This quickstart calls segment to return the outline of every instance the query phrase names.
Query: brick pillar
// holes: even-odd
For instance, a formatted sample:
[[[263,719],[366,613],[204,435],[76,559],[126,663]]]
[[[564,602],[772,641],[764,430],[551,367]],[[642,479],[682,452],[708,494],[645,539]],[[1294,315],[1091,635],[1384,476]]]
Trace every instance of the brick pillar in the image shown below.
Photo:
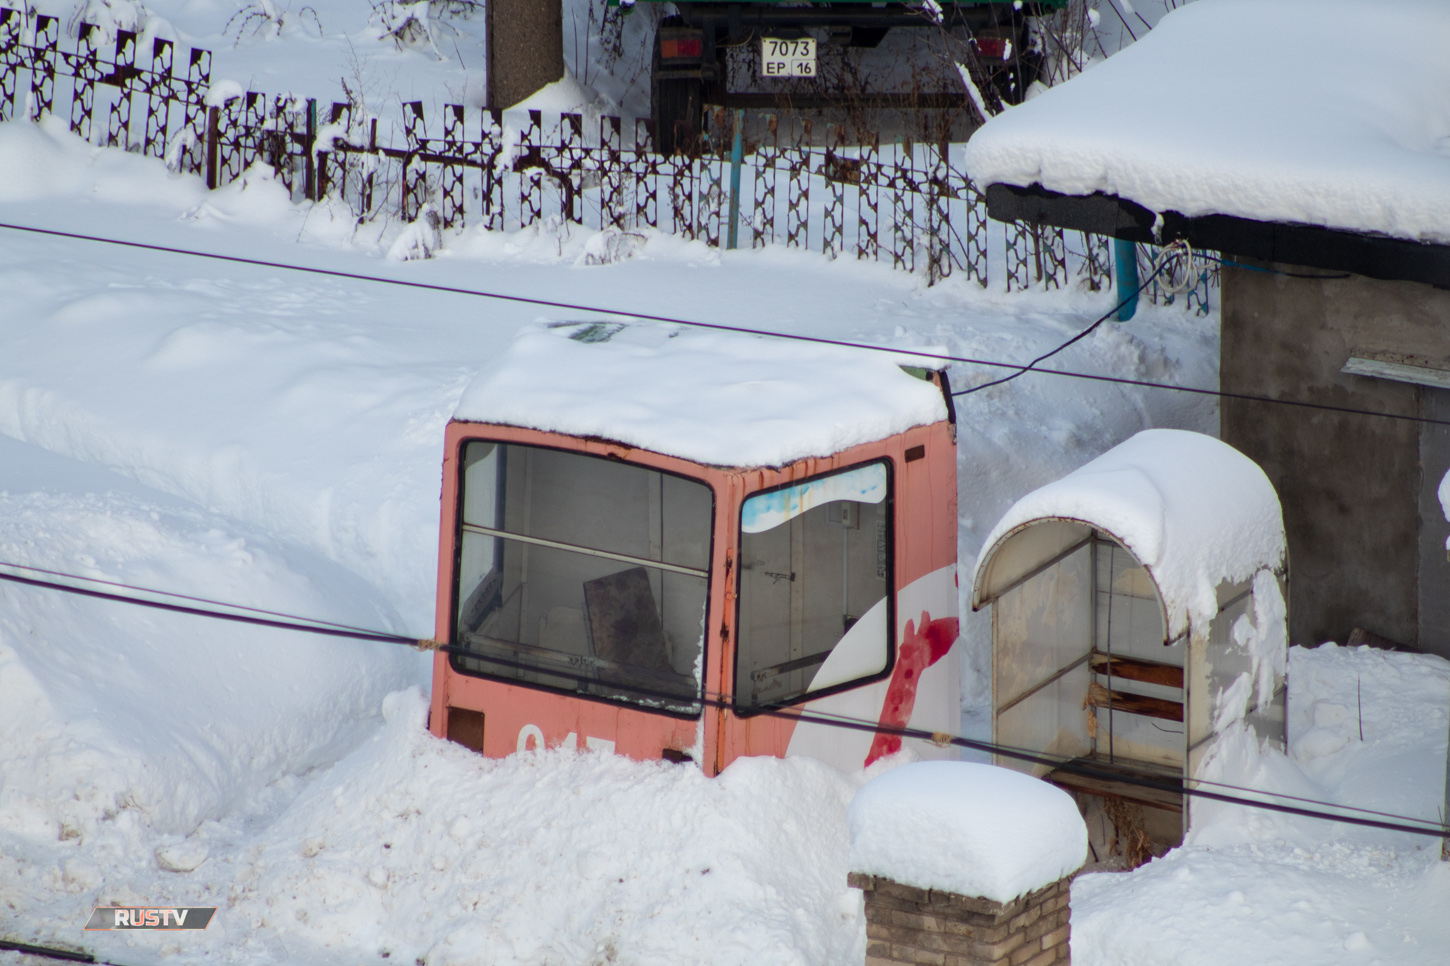
[[[1068,876],[1006,903],[906,885],[885,878],[851,872],[847,884],[864,892],[867,927],[866,966],[1053,966],[1070,963],[1070,886],[1073,876]]]

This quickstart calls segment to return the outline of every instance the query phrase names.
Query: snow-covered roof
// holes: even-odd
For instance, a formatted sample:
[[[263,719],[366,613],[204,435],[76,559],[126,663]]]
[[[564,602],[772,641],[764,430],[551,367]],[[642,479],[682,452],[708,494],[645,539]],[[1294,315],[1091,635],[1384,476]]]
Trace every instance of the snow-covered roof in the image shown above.
[[[940,389],[901,370],[909,356],[735,333],[658,325],[595,322],[525,328],[463,394],[454,419],[509,425],[613,440],[636,447],[717,466],[776,466],[809,456],[824,456],[946,418],[945,403]]]
[[[1071,544],[1027,546],[1024,553],[994,557],[1016,537],[1028,539],[1029,527],[1064,522],[1097,528],[1115,539],[1136,556],[1155,582],[1164,607],[1166,633],[1170,639],[1187,631],[1190,621],[1205,626],[1218,611],[1217,590],[1220,584],[1246,582],[1262,569],[1279,570],[1285,564],[1286,544],[1279,499],[1262,469],[1238,451],[1208,435],[1178,430],[1145,430],[1059,480],[1019,498],[989,534],[977,559],[973,583],[973,607],[978,607]]]
[[[1444,55],[1450,35],[1450,5],[1441,0],[1199,0],[1171,12],[1141,40],[1054,89],[993,119],[974,135],[967,148],[966,167],[978,184],[1038,185],[1066,195],[1115,194],[1158,212],[1176,211],[1190,217],[1221,214],[1274,223],[1302,224],[1430,242],[1450,241],[1450,59]]]
[[[955,761],[931,761],[907,764],[872,779],[857,792],[848,808],[851,870],[926,889],[938,889],[1006,903],[1075,872],[1087,858],[1087,832],[1072,796],[1045,781],[1003,767]]]

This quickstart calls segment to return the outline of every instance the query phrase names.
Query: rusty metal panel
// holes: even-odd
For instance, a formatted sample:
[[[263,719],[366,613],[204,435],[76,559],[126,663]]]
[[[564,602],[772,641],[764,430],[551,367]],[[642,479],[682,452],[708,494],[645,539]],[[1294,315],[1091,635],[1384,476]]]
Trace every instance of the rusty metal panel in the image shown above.
[[[95,85],[102,75],[95,42],[101,38],[96,25],[82,22],[78,26],[76,54],[72,55],[62,55],[73,77],[70,117],[70,130],[84,140],[90,141],[95,94]]]
[[[624,183],[624,170],[622,154],[622,122],[618,116],[605,116],[600,118],[600,144],[597,156],[597,165],[599,173],[600,211],[601,228],[625,228]]]
[[[146,94],[146,113],[143,137],[143,154],[163,159],[166,155],[171,104],[173,100],[173,92],[171,88],[173,61],[173,46],[171,40],[153,39],[152,62],[150,71],[141,73],[140,78]]]
[[[110,106],[106,142],[107,146],[129,149],[132,84],[137,72],[134,64],[136,49],[136,35],[129,31],[117,31],[111,73],[100,81],[116,88],[116,94]],[[48,98],[44,110],[51,109]]]
[[[635,132],[635,145],[629,156],[633,164],[635,193],[634,210],[635,224],[658,228],[658,194],[659,156],[653,151],[653,139],[652,122],[637,118]]]
[[[59,27],[58,20],[54,17],[44,15],[35,17],[35,30],[30,62],[31,78],[31,119],[38,119],[41,115],[51,113],[53,106]]]
[[[858,259],[878,260],[880,256],[878,228],[879,224],[878,201],[882,171],[879,159],[879,139],[873,134],[860,147],[858,178],[856,253]]]
[[[776,186],[781,154],[779,142],[779,118],[771,113],[765,117],[766,129],[755,155],[754,200],[754,214],[750,221],[752,235],[751,248],[760,248],[775,241],[776,209]]]
[[[442,153],[445,159],[441,166],[441,220],[444,228],[464,227],[465,222],[465,197],[463,164],[467,154],[465,134],[465,110],[462,105],[448,104],[444,106],[444,133]]]
[[[14,120],[17,74],[27,63],[26,48],[22,46],[22,31],[24,19],[20,12],[10,8],[0,8],[0,121]]]
[[[790,147],[783,153],[787,168],[786,246],[790,247],[809,248],[809,200],[812,153],[811,147],[812,125],[809,119],[802,119],[801,130]]]

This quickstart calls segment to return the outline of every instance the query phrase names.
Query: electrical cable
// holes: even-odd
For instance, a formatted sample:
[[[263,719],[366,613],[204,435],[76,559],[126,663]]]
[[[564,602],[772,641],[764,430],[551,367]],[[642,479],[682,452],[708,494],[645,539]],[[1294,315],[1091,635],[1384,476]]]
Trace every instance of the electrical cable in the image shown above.
[[[959,736],[891,725],[822,712],[768,706],[745,709],[748,713],[843,729],[917,739],[989,753],[1081,776],[1238,805],[1392,831],[1450,838],[1450,829],[1434,827],[1426,820],[1298,797],[1189,779],[1197,785],[1211,784],[1256,794],[1287,798],[1328,808],[1340,808],[1399,820],[1391,822],[1297,807],[1210,791],[1177,782],[1096,769],[1077,760]],[[0,580],[120,603],[126,603],[189,615],[308,633],[436,650],[468,659],[573,681],[577,687],[596,687],[662,702],[697,704],[741,713],[742,708],[730,695],[702,690],[689,696],[635,685],[604,681],[565,670],[545,669],[488,655],[469,649],[390,633],[342,625],[320,626],[308,624],[300,617],[281,620],[155,601],[0,572]],[[236,606],[199,598],[186,598],[225,607]],[[83,580],[93,579],[64,574],[68,578]],[[118,588],[130,586],[107,581]],[[1404,824],[1423,821],[1422,826]]]
[[[1167,266],[1167,260],[1155,264],[1153,270],[1134,291],[1120,300],[1118,304],[1081,331],[1056,347],[1036,358],[1016,372],[1004,377],[952,393],[953,397],[968,395],[1009,382],[1034,369],[1038,364],[1059,353],[1089,335],[1110,318],[1116,315],[1122,308],[1135,300]]]
[[[711,330],[885,353],[953,363],[1019,370],[1027,368],[1020,364],[921,350],[909,349],[685,319],[669,316],[430,283],[399,279],[229,255],[4,223],[0,223],[0,229],[17,231],[268,268],[459,295],[472,296],[566,310],[602,314]],[[1150,381],[1056,369],[1031,369],[1034,373],[1270,404],[1275,404],[1433,425],[1450,426],[1450,421],[1249,394],[1227,392]],[[967,395],[986,386],[964,390],[953,395]]]
[[[111,963],[97,961],[91,954],[62,948],[23,943],[11,940],[0,939],[0,951],[14,951],[26,955],[37,956],[64,961],[92,964],[99,966],[119,966]]]
[[[78,580],[133,591],[201,603],[280,618],[290,621],[301,621],[350,630],[367,630],[356,626],[315,618],[308,618],[262,608],[237,604],[120,582],[0,560],[0,566],[74,580]]]
[[[1309,280],[1343,280],[1351,278],[1351,273],[1346,272],[1342,273],[1330,274],[1291,272],[1266,266],[1254,265],[1201,252],[1198,257],[1226,266],[1264,273]]]
[[[625,316],[665,323],[858,349],[933,358],[943,361],[1001,368],[1014,368],[1019,370],[1008,378],[957,392],[952,395],[967,395],[1004,382],[1030,371],[1090,380],[1268,403],[1444,425],[1450,422],[1306,402],[1188,387],[1108,376],[1049,369],[1034,369],[1037,364],[1083,338],[1130,300],[1131,295],[1108,313],[1071,339],[1025,366],[925,351],[914,351],[827,338],[798,335],[688,320],[671,317],[605,309],[595,306],[581,305],[508,294],[487,292],[413,281],[383,278],[354,273],[241,257],[202,252],[110,238],[0,223],[0,228],[181,255],[214,259],[271,268],[385,284],[392,284],[456,294],[498,299],[573,310]],[[352,639],[427,648],[435,645],[430,641],[336,623],[287,615],[283,613],[146,588],[23,565],[0,563],[4,565],[33,572],[92,582],[114,587],[245,611],[250,613],[229,613],[99,591],[52,581],[0,573],[0,580],[47,589],[52,589],[115,602],[128,603],[182,614],[228,620],[259,626]],[[1084,772],[1096,776],[1185,794],[1202,796],[1251,807],[1261,807],[1314,817],[1395,830],[1446,837],[1450,832],[1420,829],[1304,810],[1205,792],[1201,789],[1187,789],[1145,779],[1126,779],[1121,776]],[[876,723],[854,720],[835,720],[815,713],[785,712],[775,709],[764,709],[757,713],[786,717],[834,726],[934,740],[943,736],[909,729],[896,729]],[[1071,760],[1056,761],[1041,755],[956,736],[945,736],[949,743],[972,749],[1071,770],[1076,769]],[[1133,295],[1140,293],[1166,265],[1166,260],[1158,260],[1155,270],[1139,287]],[[440,650],[459,653],[476,658],[481,656],[473,652],[439,645]],[[734,703],[706,697],[707,702],[720,707],[736,708]],[[1289,796],[1279,796],[1331,807],[1347,807]],[[656,697],[678,700],[678,696],[660,692]],[[1245,268],[1277,272],[1272,269],[1261,269],[1257,266],[1244,265]],[[1389,816],[1408,821],[1423,821],[1402,816]],[[1238,786],[1223,786],[1254,793],[1252,789],[1243,789]],[[1370,810],[1354,809],[1366,813],[1388,815]],[[1240,264],[1221,259],[1214,259],[1223,264]],[[1335,278],[1339,276],[1300,276],[1316,278]],[[641,688],[614,687],[641,692]]]
[[[1450,828],[1436,826],[1427,820],[1395,815],[1399,822],[1389,822],[1246,798],[1198,788],[1185,787],[1180,781],[1164,780],[1095,768],[1079,759],[1066,759],[965,737],[804,710],[792,710],[766,706],[747,710],[749,714],[793,720],[797,722],[927,741],[942,746],[950,745],[993,754],[1079,776],[1242,806],[1361,826],[1450,839]],[[681,701],[680,696],[652,689],[601,681],[563,670],[546,669],[494,657],[450,645],[439,645],[436,650],[501,666],[573,680],[580,685],[590,685],[614,691],[624,691],[664,700]],[[692,696],[689,703],[739,712],[740,706],[726,695],[717,697],[705,695],[697,699]],[[1341,807],[1331,803],[1314,801],[1328,808]],[[1425,822],[1419,826],[1404,824],[1408,822]],[[1276,793],[1259,791],[1254,794],[1271,795]]]
[[[1195,254],[1190,243],[1183,239],[1179,239],[1159,249],[1152,260],[1155,267],[1154,276],[1166,270],[1166,280],[1159,285],[1172,296],[1184,295],[1198,284],[1199,279],[1194,275]],[[1181,262],[1183,266],[1182,279],[1177,278],[1176,265]]]
[[[282,620],[241,613],[220,611],[129,596],[9,573],[0,573],[0,580],[40,588],[56,590],[107,601],[131,604],[170,612],[287,630],[351,639],[418,646],[422,643],[419,639],[391,633],[338,625],[316,624],[305,623],[309,619],[300,617]],[[235,605],[207,601],[225,607]]]
[[[0,566],[46,574],[73,580],[82,580],[131,591],[160,595],[237,610],[243,610],[284,619],[286,629],[303,631],[313,629],[306,622],[314,621],[319,624],[364,635],[361,639],[378,640],[379,632],[351,625],[298,616],[282,612],[252,607],[196,596],[177,593],[5,561],[0,561]],[[1323,802],[1319,800],[1279,793],[1268,793],[1241,786],[1201,779],[1192,779],[1195,783],[1259,794],[1272,794],[1280,798],[1285,798],[1392,818],[1406,818],[1393,813]],[[399,635],[394,639],[383,642],[405,644],[431,649],[431,642]],[[108,599],[145,606],[147,602],[143,599],[112,595]],[[226,612],[209,611],[199,616],[226,618]],[[847,716],[834,716],[844,720],[861,721]],[[723,699],[728,699],[728,695],[714,694]],[[463,651],[470,656],[476,652]],[[1063,756],[1063,762],[1072,760]]]

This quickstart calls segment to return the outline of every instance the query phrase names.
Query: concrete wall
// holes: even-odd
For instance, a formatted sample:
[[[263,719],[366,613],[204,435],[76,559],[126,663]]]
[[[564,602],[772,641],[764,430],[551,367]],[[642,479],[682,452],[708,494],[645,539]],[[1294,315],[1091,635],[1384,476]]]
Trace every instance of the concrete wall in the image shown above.
[[[1450,568],[1444,548],[1448,527],[1434,493],[1450,462],[1450,429],[1403,421],[1228,399],[1222,400],[1222,438],[1258,462],[1279,492],[1290,544],[1290,633],[1292,643],[1344,642],[1357,626],[1394,641],[1450,656]],[[1406,415],[1450,419],[1450,391],[1340,373],[1350,355],[1450,370],[1450,293],[1417,283],[1384,282],[1357,276],[1341,279],[1308,279],[1226,266],[1223,273],[1221,387],[1228,391]],[[1289,272],[1331,274],[1292,266],[1265,266]]]
[[[562,34],[562,6],[560,0],[490,0],[486,3],[487,73],[487,106],[492,109],[505,109],[526,98],[544,86],[562,78],[564,73]]]

